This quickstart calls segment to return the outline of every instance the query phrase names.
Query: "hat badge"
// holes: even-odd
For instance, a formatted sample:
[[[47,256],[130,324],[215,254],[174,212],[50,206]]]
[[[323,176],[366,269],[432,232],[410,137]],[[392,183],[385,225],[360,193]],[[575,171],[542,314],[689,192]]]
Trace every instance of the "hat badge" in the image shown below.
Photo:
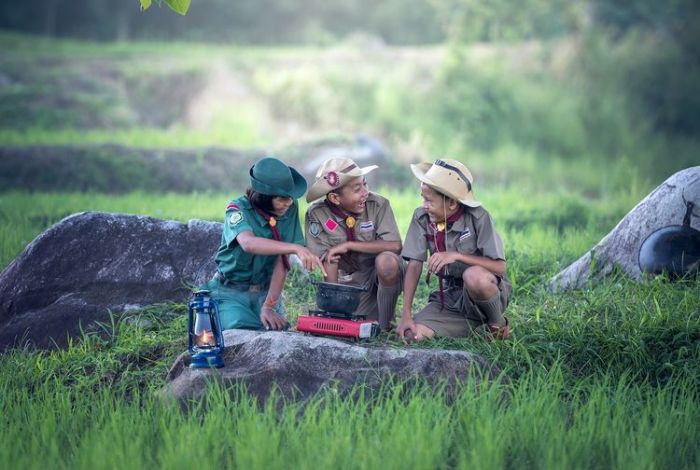
[[[336,187],[339,183],[339,179],[338,174],[334,171],[329,171],[325,178],[330,186],[332,187]]]

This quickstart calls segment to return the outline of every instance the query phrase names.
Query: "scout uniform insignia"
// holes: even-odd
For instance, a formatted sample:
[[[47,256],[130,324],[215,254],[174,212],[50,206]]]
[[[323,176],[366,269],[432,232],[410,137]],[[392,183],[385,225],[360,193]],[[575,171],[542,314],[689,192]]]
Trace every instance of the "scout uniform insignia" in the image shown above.
[[[339,179],[338,174],[334,171],[330,171],[325,178],[330,186],[332,187],[336,187],[339,183]]]
[[[471,236],[471,232],[469,228],[467,228],[460,234],[459,239],[460,241],[465,239]]]
[[[320,235],[321,228],[320,224],[317,222],[312,222],[309,226],[309,230],[310,234],[314,237],[318,237],[319,233]]]
[[[364,222],[360,224],[360,230],[361,232],[365,232],[374,230],[374,225],[373,221],[367,221],[369,222]]]
[[[332,232],[338,227],[338,224],[333,220],[329,218],[326,221],[324,224],[325,228],[329,231]]]
[[[242,221],[243,217],[242,213],[239,211],[235,211],[237,212],[232,213],[230,217],[229,216],[229,221],[232,226],[235,226]]]
[[[232,202],[228,204],[226,208],[226,212],[228,212],[230,210],[234,210],[239,211],[240,209],[240,207],[236,204]]]
[[[443,232],[445,230],[446,224],[444,222],[441,222],[437,223],[437,229],[439,232]]]
[[[277,222],[275,218],[274,217],[270,217],[268,221],[268,223],[271,227],[275,227],[277,224]]]
[[[354,227],[356,223],[356,219],[352,216],[348,216],[345,220],[347,227],[351,229],[354,228]]]

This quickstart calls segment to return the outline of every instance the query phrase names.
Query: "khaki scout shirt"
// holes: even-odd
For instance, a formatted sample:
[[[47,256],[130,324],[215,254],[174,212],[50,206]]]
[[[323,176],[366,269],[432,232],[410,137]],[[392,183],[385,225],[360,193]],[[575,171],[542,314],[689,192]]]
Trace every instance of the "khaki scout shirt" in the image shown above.
[[[347,241],[345,220],[333,214],[322,199],[308,207],[305,218],[305,230],[307,247],[315,254],[321,257],[331,248]],[[401,241],[401,239],[395,218],[389,202],[386,198],[370,192],[365,205],[364,213],[360,215],[354,215],[356,222],[354,233],[357,241],[372,241],[376,240],[393,241]],[[355,252],[348,252],[340,257],[339,270],[350,275],[355,269],[362,270],[373,268],[376,254],[371,254]]]
[[[495,228],[490,214],[482,207],[475,208],[464,206],[464,212],[462,216],[446,229],[445,245],[447,251],[456,251],[463,254],[478,256],[484,256],[496,260],[505,260],[504,250],[502,241]],[[425,209],[421,207],[415,210],[410,223],[401,255],[403,258],[417,260],[423,262],[427,260],[427,252],[432,253],[436,251],[435,242],[427,240],[426,235],[434,236],[435,232],[430,226],[429,216]],[[459,279],[468,265],[461,262],[448,264],[447,275]]]

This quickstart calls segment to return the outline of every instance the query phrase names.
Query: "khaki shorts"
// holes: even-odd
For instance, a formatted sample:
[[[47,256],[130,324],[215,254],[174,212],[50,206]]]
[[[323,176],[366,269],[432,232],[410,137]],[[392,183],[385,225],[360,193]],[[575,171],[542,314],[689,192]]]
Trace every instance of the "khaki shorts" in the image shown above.
[[[437,336],[452,337],[466,337],[475,329],[487,323],[486,315],[482,314],[468,294],[466,290],[460,287],[454,287],[444,290],[444,309],[441,304],[439,291],[431,291],[428,304],[419,313],[414,316],[414,321],[422,324],[434,331]],[[502,310],[504,312],[508,305],[512,289],[510,282],[497,276]]]
[[[339,283],[362,287],[367,290],[362,293],[360,303],[355,313],[357,315],[366,315],[368,319],[374,320],[378,320],[378,310],[377,297],[378,281],[376,269],[373,265],[372,267],[357,271],[348,276],[339,276]],[[384,252],[389,254],[395,258],[399,266],[400,286],[403,286],[403,282],[406,265],[406,261],[397,254],[390,252]]]

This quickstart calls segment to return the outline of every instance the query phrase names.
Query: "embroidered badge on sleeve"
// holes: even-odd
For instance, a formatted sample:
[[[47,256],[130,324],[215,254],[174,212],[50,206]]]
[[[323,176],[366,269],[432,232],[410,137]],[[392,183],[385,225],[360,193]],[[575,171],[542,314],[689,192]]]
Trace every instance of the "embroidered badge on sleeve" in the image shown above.
[[[228,212],[230,210],[234,210],[239,211],[240,209],[240,207],[236,204],[232,202],[228,204],[226,208],[226,212]]]
[[[243,219],[243,215],[240,211],[236,211],[231,214],[229,218],[229,223],[230,221],[231,226],[235,226],[239,224]]]
[[[332,232],[338,227],[338,223],[334,221],[335,220],[328,218],[324,223],[325,228],[330,232]]]
[[[318,237],[319,233],[320,235],[321,228],[320,224],[317,222],[311,222],[309,226],[309,233],[314,237]]]

